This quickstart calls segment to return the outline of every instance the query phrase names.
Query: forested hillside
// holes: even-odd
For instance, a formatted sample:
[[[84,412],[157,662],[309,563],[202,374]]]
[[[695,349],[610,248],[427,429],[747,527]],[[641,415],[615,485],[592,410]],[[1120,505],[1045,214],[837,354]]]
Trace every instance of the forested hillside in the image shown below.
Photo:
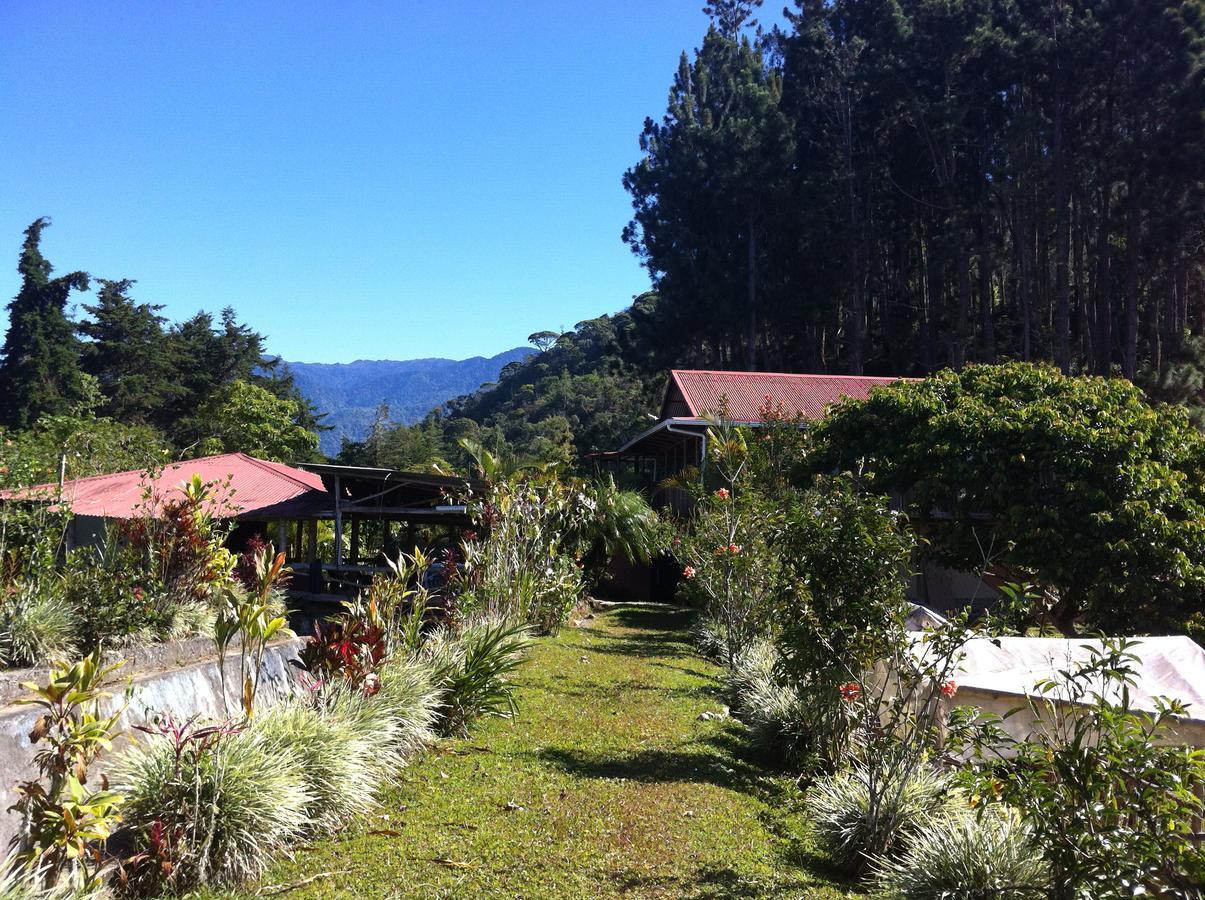
[[[1137,381],[1158,398],[1204,407],[1203,272],[1205,265],[1205,4],[1198,0],[1048,4],[1018,0],[907,0],[878,4],[799,0],[783,28],[759,29],[755,2],[716,0],[700,47],[677,62],[664,116],[644,122],[638,160],[623,176],[635,211],[622,236],[647,268],[655,290],[625,313],[584,323],[525,365],[508,368],[496,389],[463,398],[423,426],[431,450],[441,429],[453,437],[476,430],[537,455],[566,456],[615,446],[654,407],[658,379],[671,366],[904,375],[1009,359],[1050,361],[1069,373],[1118,373]],[[454,453],[454,441],[444,439],[436,455]]]
[[[531,347],[519,347],[485,358],[480,356],[459,360],[437,358],[406,360],[359,360],[349,363],[330,364],[290,362],[284,363],[301,393],[315,408],[325,411],[324,423],[330,428],[320,436],[320,450],[331,455],[338,453],[343,440],[363,441],[376,421],[409,424],[421,419],[432,409],[452,397],[469,393],[486,383],[495,381],[504,365],[524,358],[534,352]]]

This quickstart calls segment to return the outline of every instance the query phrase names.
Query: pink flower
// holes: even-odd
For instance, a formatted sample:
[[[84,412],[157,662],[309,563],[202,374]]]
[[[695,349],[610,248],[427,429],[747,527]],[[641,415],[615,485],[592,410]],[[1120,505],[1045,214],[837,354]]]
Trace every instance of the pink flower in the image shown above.
[[[371,673],[365,677],[363,684],[363,692],[366,697],[371,697],[378,693],[381,688],[381,683],[379,675]]]
[[[862,690],[860,684],[852,681],[841,685],[838,689],[843,700],[847,702],[852,702],[858,699],[861,695]]]
[[[715,496],[719,499],[725,501],[729,499],[730,495],[729,491],[725,488],[720,488],[715,492]]]
[[[949,680],[941,685],[940,692],[945,698],[951,698],[955,696],[958,690],[958,687],[955,681]]]
[[[691,566],[686,566],[683,570],[683,577],[688,580],[694,577],[697,571]]]

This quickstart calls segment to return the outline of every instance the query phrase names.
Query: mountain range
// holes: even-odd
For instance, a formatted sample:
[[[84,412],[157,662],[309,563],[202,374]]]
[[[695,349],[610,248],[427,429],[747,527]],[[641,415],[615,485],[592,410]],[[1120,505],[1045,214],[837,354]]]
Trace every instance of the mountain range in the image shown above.
[[[321,433],[320,449],[331,457],[339,452],[343,439],[358,441],[366,438],[382,402],[389,406],[389,418],[393,423],[407,424],[420,420],[433,408],[453,398],[473,392],[483,384],[497,380],[500,370],[511,362],[523,360],[535,351],[530,347],[517,347],[488,358],[478,356],[462,360],[437,358],[406,360],[361,360],[336,364],[291,362],[287,364],[302,394],[321,412],[326,413],[323,423],[334,427]]]

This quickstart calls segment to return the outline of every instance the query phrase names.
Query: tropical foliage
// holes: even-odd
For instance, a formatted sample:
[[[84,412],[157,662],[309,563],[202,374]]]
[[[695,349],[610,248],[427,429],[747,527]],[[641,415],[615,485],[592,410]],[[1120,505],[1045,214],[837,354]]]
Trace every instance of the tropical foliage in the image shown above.
[[[909,514],[927,541],[928,554],[963,572],[994,570],[1008,581],[1033,580],[1045,589],[1045,606],[1033,610],[1034,621],[1051,621],[1069,632],[1081,621],[1114,634],[1182,629],[1191,615],[1205,611],[1205,438],[1192,428],[1182,410],[1148,405],[1135,387],[1118,379],[1064,377],[1052,368],[1014,364],[994,367],[977,366],[875,391],[868,401],[842,404],[815,429],[815,471],[856,471],[865,489],[904,496]]]

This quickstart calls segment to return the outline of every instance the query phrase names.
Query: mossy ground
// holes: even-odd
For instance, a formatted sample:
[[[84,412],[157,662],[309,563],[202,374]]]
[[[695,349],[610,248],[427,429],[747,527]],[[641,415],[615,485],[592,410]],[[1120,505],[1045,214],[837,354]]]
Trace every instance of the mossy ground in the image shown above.
[[[741,726],[729,719],[698,720],[701,712],[721,710],[716,667],[698,657],[687,640],[690,613],[624,605],[539,643],[516,679],[519,718],[480,723],[470,740],[444,742],[405,773],[401,783],[374,820],[299,850],[240,896],[283,894],[291,898],[377,897],[452,898],[695,898],[846,897],[857,893],[837,880],[808,845],[794,779],[755,754]]]

